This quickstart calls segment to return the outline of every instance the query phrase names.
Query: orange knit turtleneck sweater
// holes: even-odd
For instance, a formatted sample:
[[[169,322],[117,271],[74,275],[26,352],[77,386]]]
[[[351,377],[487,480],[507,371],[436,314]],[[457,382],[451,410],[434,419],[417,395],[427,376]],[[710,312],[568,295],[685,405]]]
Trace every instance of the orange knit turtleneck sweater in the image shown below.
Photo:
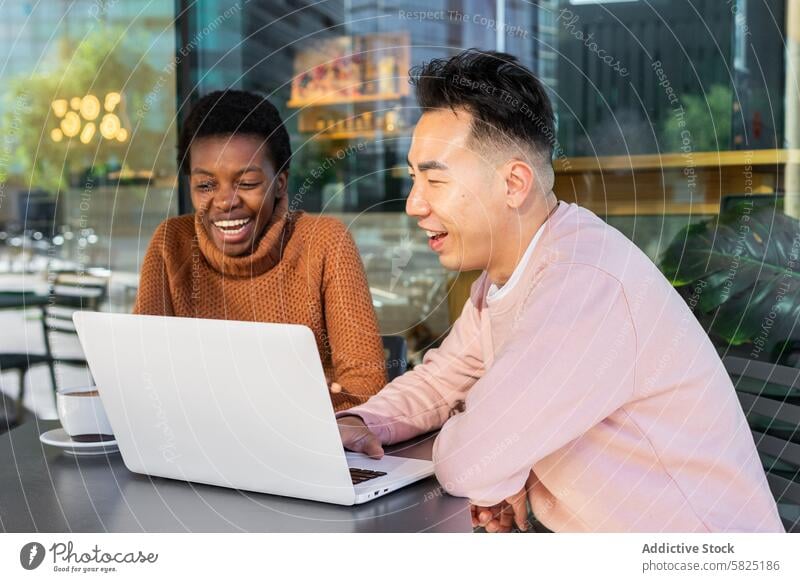
[[[277,203],[271,219],[252,254],[236,257],[226,256],[214,245],[196,215],[184,215],[166,220],[156,229],[144,258],[134,313],[143,314],[300,324],[308,326],[315,335],[326,377],[342,385],[344,392],[332,395],[334,408],[339,411],[364,402],[386,384],[383,348],[364,270],[355,243],[343,223],[328,217],[310,216],[301,212],[287,213],[288,200],[284,196]]]

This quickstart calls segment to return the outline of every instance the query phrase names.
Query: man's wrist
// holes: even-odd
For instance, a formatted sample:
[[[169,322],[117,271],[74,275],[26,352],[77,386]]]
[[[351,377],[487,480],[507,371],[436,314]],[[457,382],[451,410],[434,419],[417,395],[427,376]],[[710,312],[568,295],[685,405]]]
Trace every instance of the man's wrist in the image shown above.
[[[344,414],[337,415],[337,421],[339,421],[345,419],[352,418],[356,419],[361,422],[366,427],[366,423],[362,417],[356,414],[348,414],[346,413]]]
[[[391,442],[391,436],[386,419],[380,416],[374,415],[367,411],[363,411],[357,409],[349,409],[340,411],[335,414],[337,421],[348,416],[352,416],[358,418],[372,433],[376,435],[382,444],[386,444]]]

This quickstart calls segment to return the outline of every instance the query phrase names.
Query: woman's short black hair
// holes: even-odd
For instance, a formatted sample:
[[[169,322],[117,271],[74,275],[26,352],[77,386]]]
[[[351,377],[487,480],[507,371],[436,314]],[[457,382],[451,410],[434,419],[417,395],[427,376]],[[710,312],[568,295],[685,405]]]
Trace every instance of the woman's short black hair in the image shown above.
[[[214,91],[201,98],[191,109],[180,130],[177,159],[180,170],[185,174],[190,174],[190,161],[189,156],[191,144],[195,139],[213,136],[250,135],[262,138],[267,144],[268,153],[277,173],[288,170],[291,156],[289,136],[278,111],[267,99],[250,92],[237,90]]]
[[[526,146],[550,161],[556,142],[554,112],[545,88],[530,70],[520,64],[517,58],[509,54],[471,48],[449,58],[436,59],[411,69],[411,81],[416,89],[417,100],[423,112],[446,108],[453,110],[464,109],[474,117],[472,136],[475,143],[484,145],[499,144]]]

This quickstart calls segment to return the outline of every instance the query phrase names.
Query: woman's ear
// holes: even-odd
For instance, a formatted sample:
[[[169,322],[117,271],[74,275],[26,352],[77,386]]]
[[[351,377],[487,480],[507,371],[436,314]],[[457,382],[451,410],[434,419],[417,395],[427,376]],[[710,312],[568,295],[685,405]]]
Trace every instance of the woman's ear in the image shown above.
[[[535,185],[535,175],[533,170],[529,164],[521,160],[514,159],[507,162],[505,170],[506,188],[506,204],[511,208],[520,209],[527,199],[529,194]]]
[[[284,170],[278,174],[275,178],[275,195],[276,199],[281,198],[287,195],[288,189],[288,170]]]

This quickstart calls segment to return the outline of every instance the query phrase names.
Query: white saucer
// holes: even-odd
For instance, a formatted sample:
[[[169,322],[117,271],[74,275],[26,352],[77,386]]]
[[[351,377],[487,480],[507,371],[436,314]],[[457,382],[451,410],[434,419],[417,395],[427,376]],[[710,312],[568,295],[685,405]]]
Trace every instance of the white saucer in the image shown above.
[[[58,428],[46,432],[40,435],[40,441],[45,444],[62,449],[65,453],[79,456],[104,455],[115,453],[119,451],[116,440],[112,440],[99,442],[78,442],[74,440],[65,432],[63,428]]]

